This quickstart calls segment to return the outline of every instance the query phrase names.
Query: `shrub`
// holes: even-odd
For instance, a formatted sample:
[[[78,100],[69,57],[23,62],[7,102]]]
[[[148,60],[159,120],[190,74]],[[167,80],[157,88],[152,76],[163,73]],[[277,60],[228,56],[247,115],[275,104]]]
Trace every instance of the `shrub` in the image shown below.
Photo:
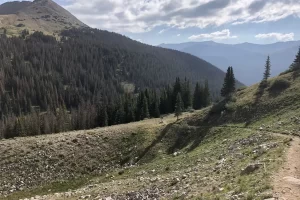
[[[239,87],[236,91],[238,92],[243,90],[247,88],[246,86],[243,86]]]
[[[210,114],[220,114],[224,109],[225,111],[227,101],[225,99],[213,105],[210,110]]]
[[[228,102],[225,106],[226,110],[230,112],[232,112],[236,110],[236,104],[233,102]]]
[[[288,80],[282,79],[278,79],[276,80],[271,84],[269,89],[271,92],[275,92],[282,91],[286,89],[290,86],[290,82]]]
[[[25,27],[25,25],[21,23],[17,25],[15,26],[17,27]]]

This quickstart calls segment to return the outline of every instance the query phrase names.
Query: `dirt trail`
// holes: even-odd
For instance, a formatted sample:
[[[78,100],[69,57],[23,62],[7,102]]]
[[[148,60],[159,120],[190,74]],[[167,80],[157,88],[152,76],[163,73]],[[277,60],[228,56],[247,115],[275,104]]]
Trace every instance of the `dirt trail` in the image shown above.
[[[279,200],[300,200],[300,138],[298,137],[293,137],[293,140],[290,147],[286,153],[286,158],[285,162],[276,175],[275,174],[274,181],[274,196]]]

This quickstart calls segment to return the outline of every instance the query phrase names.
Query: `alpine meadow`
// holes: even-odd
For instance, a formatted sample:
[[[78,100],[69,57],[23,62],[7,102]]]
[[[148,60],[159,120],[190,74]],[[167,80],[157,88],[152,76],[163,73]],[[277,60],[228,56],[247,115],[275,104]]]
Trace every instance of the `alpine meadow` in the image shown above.
[[[300,22],[300,2],[287,0],[146,0],[94,0],[90,1],[76,0],[46,0],[20,1],[0,0],[0,200],[76,200],[80,199],[101,200],[258,200],[300,200],[300,32],[298,27]]]

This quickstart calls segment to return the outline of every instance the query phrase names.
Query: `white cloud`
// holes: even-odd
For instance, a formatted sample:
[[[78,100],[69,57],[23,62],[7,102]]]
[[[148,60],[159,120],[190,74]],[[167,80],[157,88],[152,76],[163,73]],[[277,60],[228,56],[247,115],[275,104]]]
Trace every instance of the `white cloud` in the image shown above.
[[[294,33],[283,34],[281,33],[276,33],[272,32],[274,33],[261,34],[257,34],[255,37],[255,38],[260,39],[274,39],[278,41],[290,41],[294,40]]]
[[[300,16],[300,0],[208,0],[121,0],[68,0],[64,7],[85,23],[93,27],[119,32],[146,32],[151,30],[156,27],[161,26],[180,28],[197,27],[204,28],[208,26],[219,26],[227,24],[261,23],[271,21],[276,21],[291,16]]]
[[[165,32],[166,30],[167,29],[163,29],[159,31],[158,34],[161,34]]]
[[[236,36],[232,36],[229,29],[224,29],[224,30],[211,33],[207,34],[205,34],[193,35],[188,38],[190,40],[217,40],[230,39],[234,39],[238,37]]]
[[[177,34],[177,37],[181,36],[181,34]]]

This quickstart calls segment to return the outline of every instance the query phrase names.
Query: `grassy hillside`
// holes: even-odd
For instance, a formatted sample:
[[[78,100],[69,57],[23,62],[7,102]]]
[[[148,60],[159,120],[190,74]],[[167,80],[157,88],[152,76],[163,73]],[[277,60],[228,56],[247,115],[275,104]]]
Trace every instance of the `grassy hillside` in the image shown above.
[[[269,80],[267,88],[261,89],[256,85],[240,90],[228,101],[194,113],[185,113],[177,123],[174,116],[170,115],[164,118],[163,123],[158,119],[147,120],[126,125],[121,125],[104,128],[51,135],[0,141],[0,151],[5,153],[0,154],[0,183],[1,199],[14,199],[34,196],[38,199],[83,199],[106,198],[110,197],[114,199],[130,198],[169,199],[263,199],[274,197],[273,176],[285,161],[284,153],[290,144],[292,135],[298,135],[299,113],[300,77],[294,73],[289,73]]]
[[[189,116],[180,122],[174,123],[174,117],[169,115],[164,124],[159,124],[159,120],[151,120],[130,125],[117,126],[106,129],[98,129],[87,131],[31,138],[19,138],[15,140],[7,140],[0,143],[1,151],[6,153],[1,155],[1,191],[14,192],[8,196],[2,194],[2,199],[13,199],[51,193],[46,199],[64,199],[68,197],[72,199],[77,199],[83,196],[99,197],[107,197],[115,194],[121,198],[130,195],[147,195],[168,199],[174,199],[182,197],[212,199],[237,195],[249,198],[253,197],[262,198],[271,196],[270,174],[276,168],[281,161],[277,159],[283,152],[285,139],[275,135],[260,132],[250,129],[227,128],[221,127],[207,128],[188,125],[189,121],[202,112]],[[241,176],[241,169],[252,163],[265,163],[268,171],[262,167],[252,174]],[[75,190],[67,193],[53,194],[68,191],[69,188]],[[15,148],[23,143],[22,148]]]
[[[28,1],[20,2],[16,1],[12,2],[7,2],[0,5],[0,29],[6,29],[6,34],[10,36],[16,36],[20,35],[23,30],[26,29],[30,32],[39,31],[49,35],[58,35],[61,31],[66,29],[73,28],[85,27],[87,26],[80,21],[70,13],[51,0],[36,0],[32,2]]]

